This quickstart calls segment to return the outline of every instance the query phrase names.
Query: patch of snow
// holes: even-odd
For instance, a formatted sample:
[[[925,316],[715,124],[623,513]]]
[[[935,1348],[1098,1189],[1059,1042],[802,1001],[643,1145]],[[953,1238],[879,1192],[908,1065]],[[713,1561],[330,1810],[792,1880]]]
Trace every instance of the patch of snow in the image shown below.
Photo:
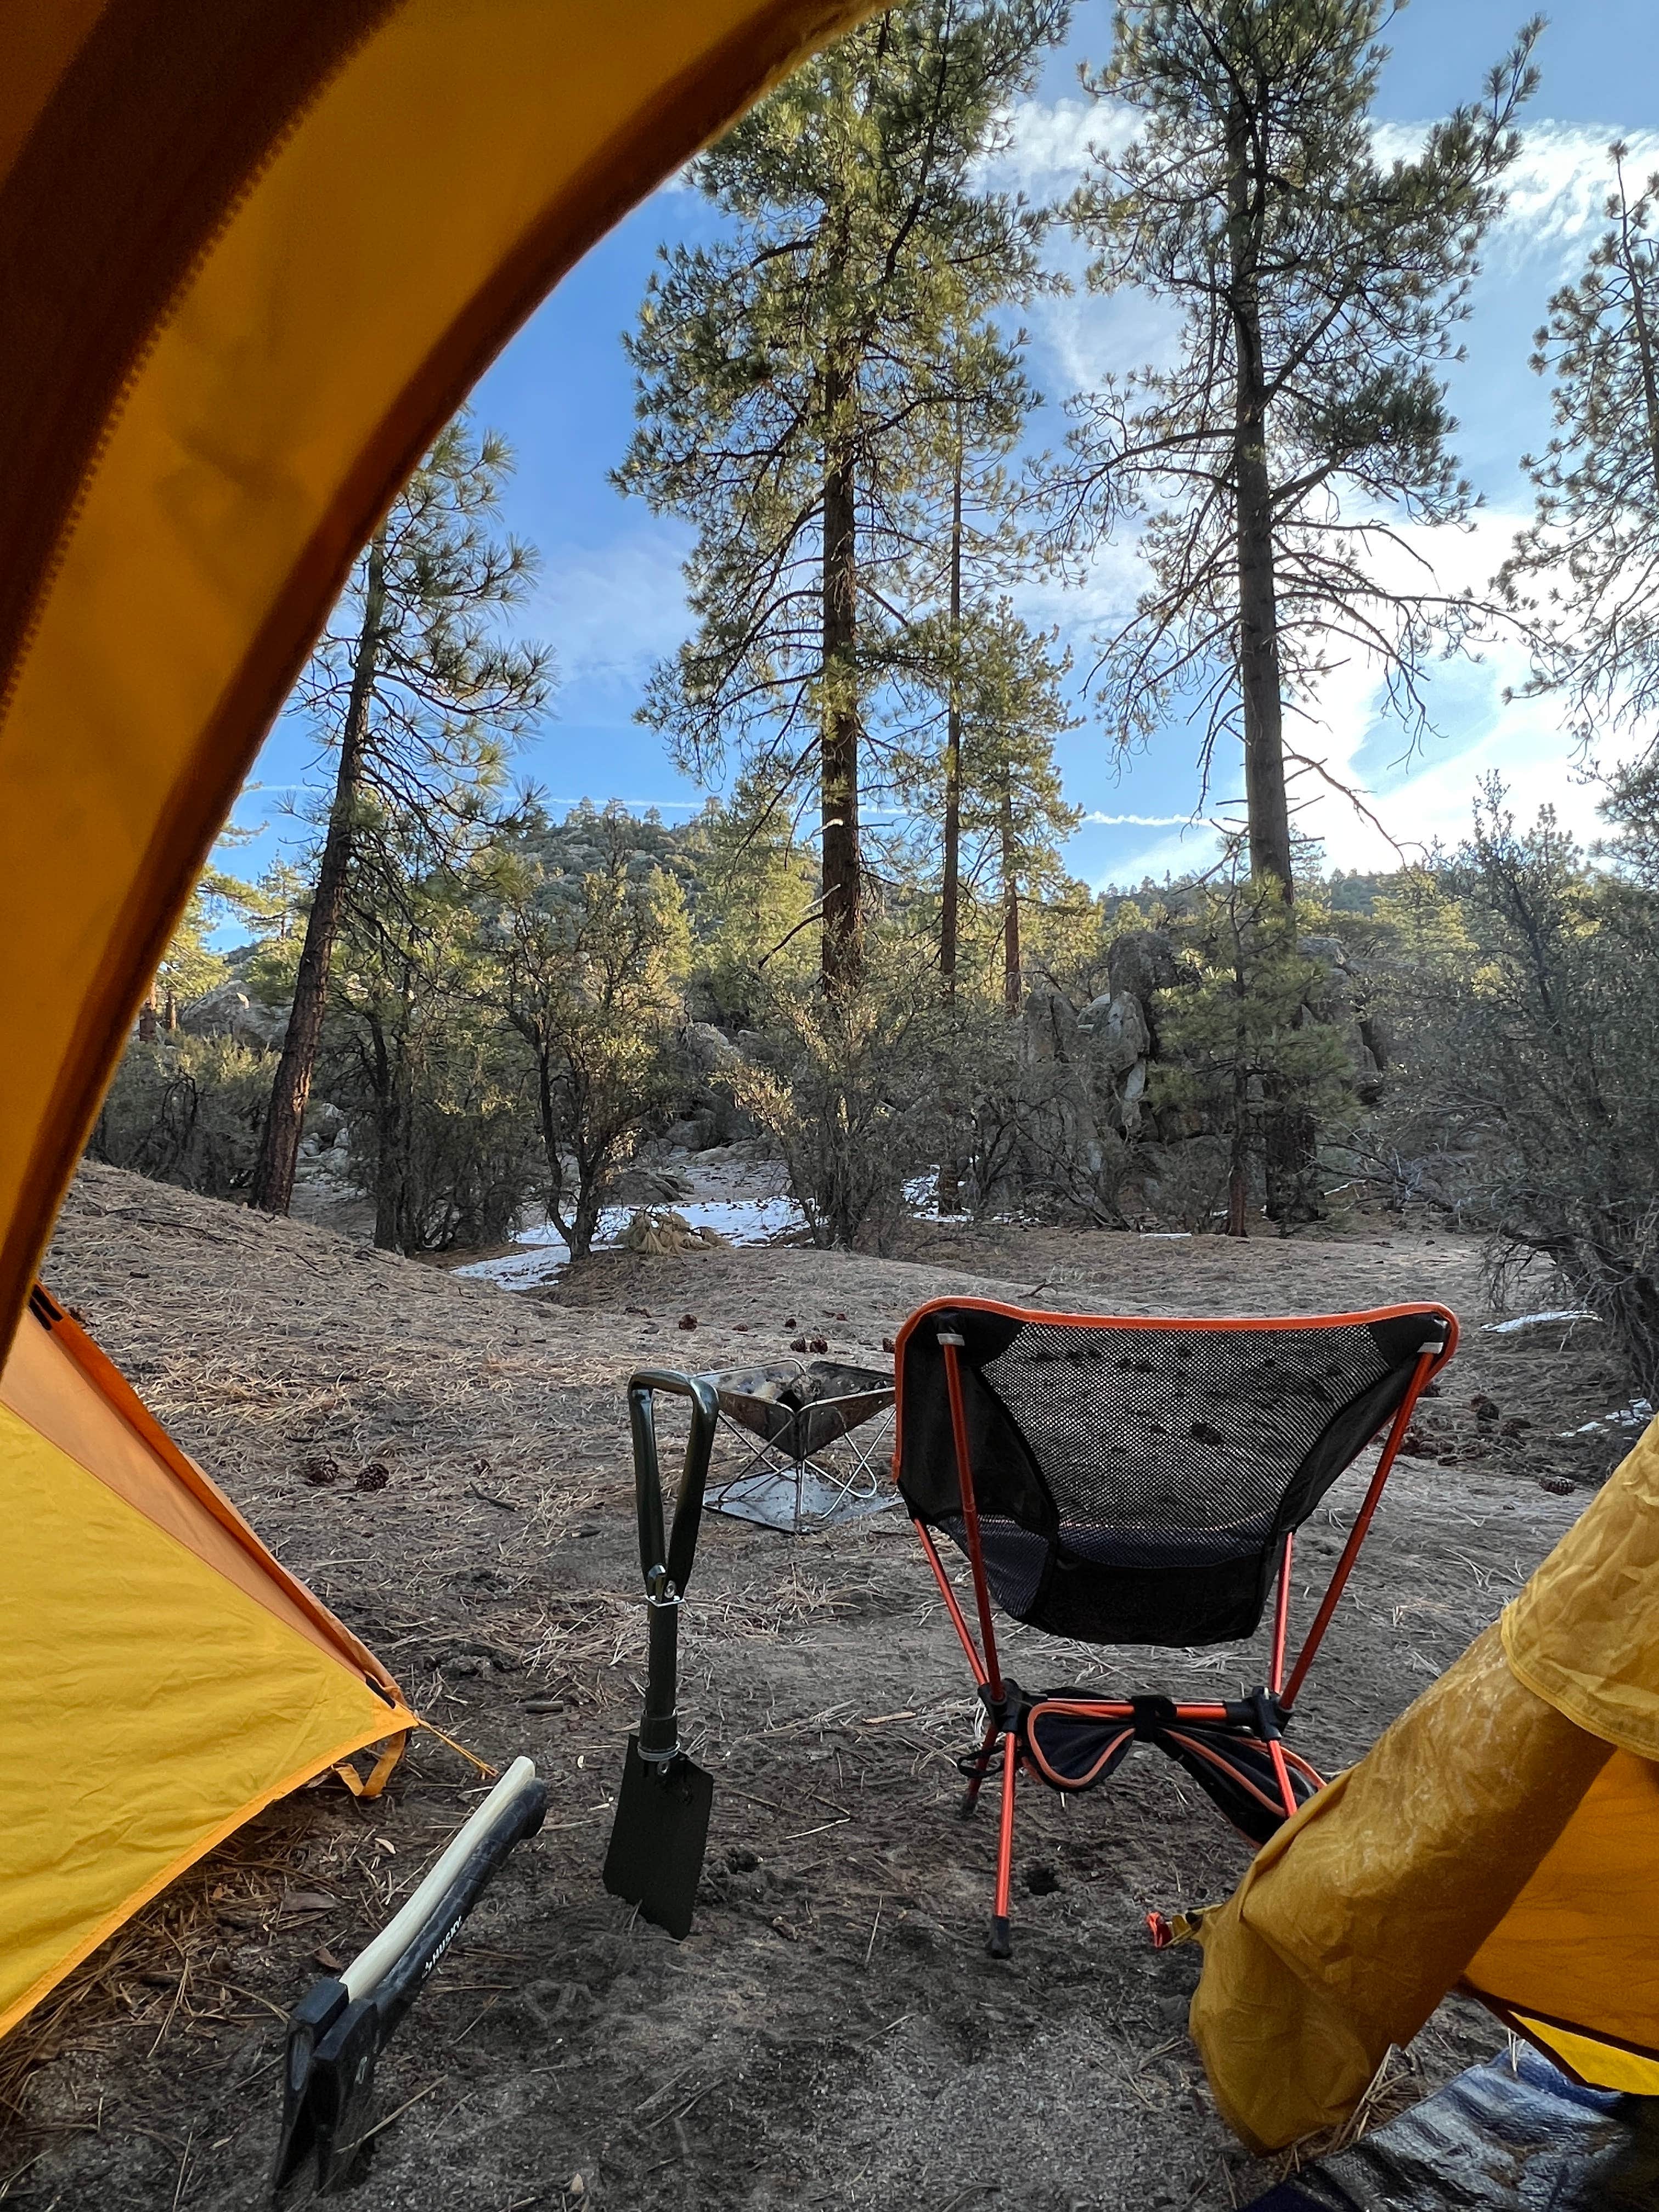
[[[1616,1409],[1607,1415],[1587,1422],[1574,1430],[1559,1433],[1564,1438],[1595,1433],[1608,1429],[1630,1429],[1645,1426],[1653,1416],[1653,1406],[1644,1399],[1637,1399],[1623,1408]]]
[[[672,1207],[693,1227],[712,1228],[733,1245],[761,1245],[805,1225],[799,1207],[788,1198],[775,1197],[755,1200],[679,1200]],[[518,1251],[497,1258],[465,1264],[453,1270],[458,1277],[489,1281],[508,1290],[529,1289],[554,1279],[569,1262],[569,1246],[550,1220],[520,1231]],[[600,1214],[594,1249],[617,1249],[635,1208],[627,1206],[607,1209]]]
[[[1481,1325],[1483,1333],[1512,1334],[1534,1326],[1572,1322],[1581,1320],[1598,1320],[1601,1318],[1589,1309],[1550,1310],[1517,1316],[1500,1322]]]

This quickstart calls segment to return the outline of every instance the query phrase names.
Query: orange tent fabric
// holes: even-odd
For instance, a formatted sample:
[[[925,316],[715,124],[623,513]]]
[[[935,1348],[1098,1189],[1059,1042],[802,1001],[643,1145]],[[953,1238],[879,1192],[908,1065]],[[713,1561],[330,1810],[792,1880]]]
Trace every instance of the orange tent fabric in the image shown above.
[[[11,1346],[0,1412],[0,1662],[28,1692],[0,1720],[0,2028],[173,1872],[266,1801],[410,1716],[374,1660],[270,1557],[70,1323],[25,1313],[39,1255],[138,1004],[237,789],[366,538],[425,448],[503,343],[592,240],[809,51],[866,11],[849,0],[0,0],[0,1347]]]
[[[0,1097],[0,1343],[8,1340],[127,1026],[242,776],[379,514],[485,365],[570,264],[622,214],[813,47],[866,11],[854,0],[0,0],[0,1025],[9,1061]]]

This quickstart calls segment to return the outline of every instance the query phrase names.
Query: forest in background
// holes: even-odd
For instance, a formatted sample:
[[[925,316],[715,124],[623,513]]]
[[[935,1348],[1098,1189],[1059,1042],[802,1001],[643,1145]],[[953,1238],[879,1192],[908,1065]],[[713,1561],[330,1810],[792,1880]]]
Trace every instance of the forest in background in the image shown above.
[[[307,1146],[373,1202],[376,1243],[407,1252],[487,1249],[544,1212],[580,1257],[625,1174],[674,1152],[743,1140],[779,1158],[815,1241],[890,1246],[918,1211],[1284,1234],[1358,1206],[1426,1210],[1486,1235],[1498,1273],[1528,1266],[1608,1319],[1644,1389],[1659,1380],[1659,1115],[1650,1073],[1659,1000],[1659,782],[1641,750],[1599,769],[1598,744],[1651,720],[1659,483],[1652,207],[1612,152],[1607,228],[1579,278],[1551,300],[1534,365],[1552,380],[1558,434],[1532,459],[1537,518],[1484,595],[1444,593],[1400,534],[1468,520],[1443,379],[1536,76],[1534,24],[1409,160],[1378,161],[1370,121],[1387,12],[1372,0],[1145,0],[1119,8],[1092,92],[1140,118],[1127,146],[1097,149],[1064,204],[1038,207],[985,183],[1012,112],[1069,20],[1064,0],[924,0],[876,18],[799,72],[693,167],[721,225],[714,244],[665,253],[626,346],[639,422],[617,487],[692,527],[686,641],[653,674],[639,712],[716,799],[685,828],[590,806],[556,818],[514,763],[555,702],[556,667],[519,616],[538,558],[500,523],[508,447],[465,416],[446,431],[371,541],[292,702],[332,768],[304,860],[249,884],[210,869],[164,963],[92,1140],[97,1158],[283,1212]],[[1496,784],[1475,795],[1468,840],[1376,877],[1328,876],[1297,834],[1297,793],[1321,769],[1296,732],[1322,678],[1355,654],[1375,668],[1405,746],[1425,741],[1431,665],[1476,649],[1498,625],[1520,639],[1604,799],[1605,840],[1582,851],[1547,815],[1516,823]],[[1209,789],[1241,763],[1245,800],[1214,864],[1188,880],[1098,893],[1069,878],[1055,739],[1086,714],[1109,745],[1185,744]],[[1163,302],[1178,334],[1165,358],[1071,395],[1063,449],[1036,455],[1022,306],[1061,283],[1044,245],[1061,226],[1087,246],[1091,286]],[[1018,607],[1023,581],[1071,583],[1105,542],[1136,545],[1146,588],[1083,672]]]

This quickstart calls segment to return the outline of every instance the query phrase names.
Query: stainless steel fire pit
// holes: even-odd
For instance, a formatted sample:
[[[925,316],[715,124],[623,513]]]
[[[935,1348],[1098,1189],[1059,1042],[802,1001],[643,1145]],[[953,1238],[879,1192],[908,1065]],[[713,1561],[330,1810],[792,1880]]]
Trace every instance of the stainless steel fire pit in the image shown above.
[[[897,1502],[883,1448],[890,1431],[895,1389],[892,1375],[826,1358],[722,1370],[706,1376],[717,1392],[724,1429],[741,1431],[745,1457],[726,1477],[712,1469],[706,1496],[707,1509],[794,1533],[883,1510]]]

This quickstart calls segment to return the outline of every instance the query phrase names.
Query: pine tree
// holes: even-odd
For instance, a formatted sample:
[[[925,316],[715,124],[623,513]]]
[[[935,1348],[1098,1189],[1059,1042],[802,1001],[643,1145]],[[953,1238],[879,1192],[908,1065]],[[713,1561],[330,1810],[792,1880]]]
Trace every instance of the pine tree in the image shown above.
[[[1030,83],[1044,46],[1064,29],[1067,0],[924,0],[876,18],[805,65],[696,166],[695,179],[732,225],[718,245],[676,250],[650,289],[629,349],[639,379],[640,428],[617,481],[697,526],[688,574],[696,634],[653,678],[642,718],[665,733],[678,763],[704,778],[720,774],[730,749],[781,793],[806,782],[819,797],[823,978],[833,986],[857,982],[862,912],[860,807],[870,699],[884,678],[892,633],[915,610],[918,480],[936,460],[942,422],[992,380],[983,374],[966,395],[949,374],[969,329],[981,355],[1002,351],[999,379],[1017,373],[986,315],[1036,286],[1038,217],[1013,198],[977,187],[973,165],[997,143],[1007,103]]]
[[[465,844],[490,792],[500,786],[509,747],[540,714],[551,691],[551,660],[545,649],[501,638],[494,627],[501,611],[521,599],[536,570],[531,549],[495,533],[501,487],[512,465],[506,442],[494,433],[476,434],[462,417],[445,429],[370,541],[334,619],[301,679],[297,703],[338,763],[295,979],[293,1003],[262,1138],[250,1202],[266,1212],[287,1212],[325,1011],[332,956],[355,876],[375,870],[381,825],[415,848],[415,865],[390,854],[380,873],[385,897],[395,899],[400,878],[445,866],[457,837]]]
[[[374,1201],[375,1245],[404,1253],[501,1243],[514,1235],[520,1208],[538,1182],[526,1079],[514,1041],[487,1008],[479,928],[480,875],[489,865],[492,841],[482,835],[467,858],[453,852],[437,869],[424,868],[420,841],[381,836],[377,869],[356,877],[335,951],[323,1055],[331,1099],[347,1113],[352,1173]],[[388,870],[403,862],[395,896],[386,896]]]
[[[1352,1070],[1341,1034],[1308,1016],[1322,970],[1298,946],[1291,915],[1273,876],[1246,873],[1235,857],[1219,883],[1190,892],[1172,931],[1194,979],[1170,996],[1158,1019],[1160,1052],[1150,1093],[1155,1105],[1191,1108],[1225,1146],[1226,1231],[1231,1237],[1247,1236],[1253,1164],[1263,1162],[1272,1211],[1276,1127],[1287,1117],[1323,1118],[1352,1095]]]
[[[1174,361],[1103,383],[1077,401],[1068,461],[1051,483],[1061,528],[1073,549],[1091,547],[1115,523],[1139,522],[1151,582],[1127,623],[1101,641],[1100,681],[1111,734],[1124,745],[1152,738],[1174,714],[1196,724],[1206,781],[1223,735],[1243,742],[1252,870],[1293,896],[1286,762],[1301,763],[1284,722],[1334,665],[1361,654],[1378,668],[1395,709],[1422,727],[1422,672],[1432,653],[1464,638],[1472,612],[1465,600],[1389,579],[1399,523],[1456,523],[1473,500],[1451,458],[1443,375],[1484,233],[1502,204],[1498,180],[1519,148],[1512,118],[1538,82],[1529,58],[1540,24],[1528,24],[1475,102],[1431,127],[1416,159],[1379,163],[1370,120],[1389,0],[1123,0],[1115,11],[1112,57],[1088,88],[1139,111],[1144,125],[1121,155],[1102,154],[1069,212],[1096,252],[1089,281],[1103,293],[1133,286],[1171,304],[1182,319]]]
[[[1609,149],[1616,182],[1606,208],[1610,228],[1595,245],[1583,276],[1556,292],[1534,341],[1534,370],[1553,377],[1554,433],[1542,455],[1522,458],[1538,490],[1535,518],[1499,576],[1510,603],[1526,619],[1535,656],[1530,690],[1565,690],[1578,734],[1588,741],[1605,719],[1649,724],[1659,702],[1659,244],[1652,228],[1659,202],[1659,173],[1633,198],[1624,174],[1625,146]],[[1541,605],[1529,588],[1537,581],[1547,587]]]
[[[680,885],[637,842],[640,824],[615,806],[584,819],[585,848],[574,854],[546,825],[527,824],[497,862],[495,896],[486,937],[491,1000],[530,1052],[544,1164],[546,1212],[578,1260],[588,1255],[607,1183],[650,1114],[672,1094],[667,1043],[689,959],[689,938]],[[573,1190],[566,1156],[575,1167]]]
[[[1003,951],[1001,993],[1007,1012],[1017,1014],[1021,1002],[1020,898],[1062,878],[1060,845],[1081,816],[1065,801],[1053,748],[1056,736],[1072,726],[1060,689],[1069,661],[1055,653],[1053,637],[1031,630],[1005,599],[981,599],[964,606],[960,587],[962,531],[952,532],[951,595],[946,614],[917,641],[921,665],[938,673],[937,720],[943,720],[943,743],[919,763],[919,798],[941,830],[939,939],[941,996],[947,1024],[955,1023],[964,899],[973,908],[995,886]],[[959,1177],[948,1143],[938,1183],[941,1210],[955,1210]]]

